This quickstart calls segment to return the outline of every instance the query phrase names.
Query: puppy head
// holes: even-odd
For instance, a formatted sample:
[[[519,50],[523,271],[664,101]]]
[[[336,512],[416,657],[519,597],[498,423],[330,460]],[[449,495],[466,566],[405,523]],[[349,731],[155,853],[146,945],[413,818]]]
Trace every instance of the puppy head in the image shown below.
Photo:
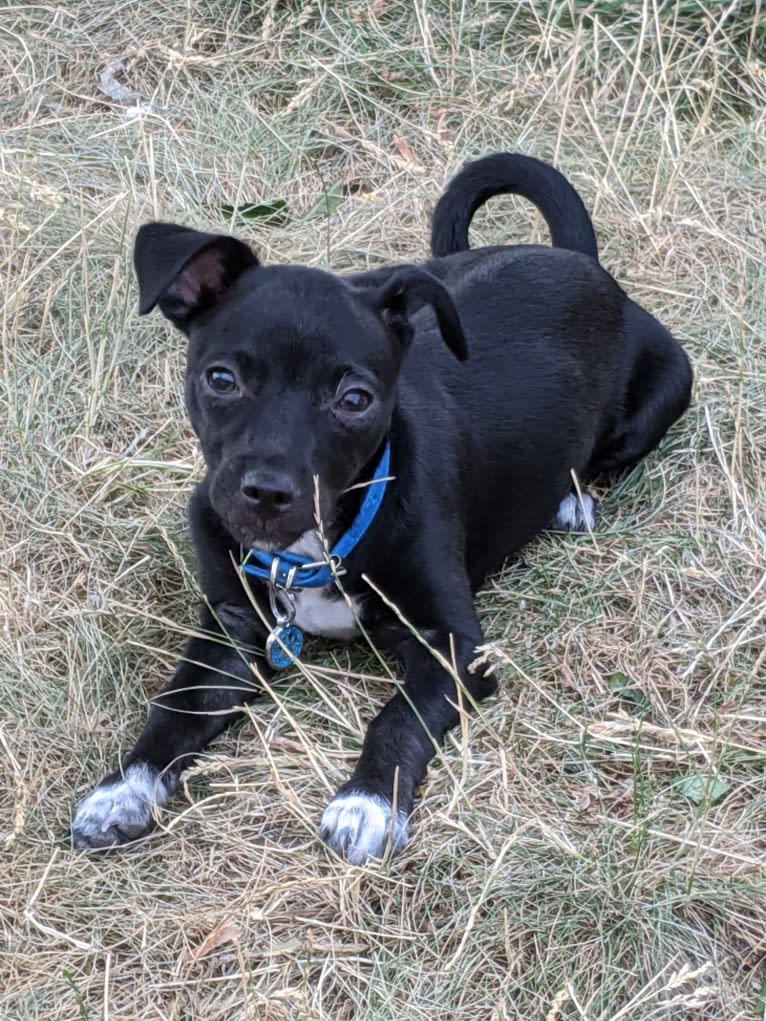
[[[455,307],[447,291],[436,278],[416,267],[397,267],[377,285],[359,286],[326,272],[298,266],[262,266],[247,245],[231,237],[200,233],[170,224],[153,223],[139,229],[134,254],[142,315],[156,306],[189,338],[185,401],[208,467],[211,503],[233,538],[247,548],[284,549],[316,525],[314,478],[318,479],[319,506],[323,527],[331,533],[339,501],[349,487],[366,475],[386,438],[396,400],[397,376],[412,335],[411,313],[424,303],[432,307],[440,334],[458,359],[466,356],[465,340]]]

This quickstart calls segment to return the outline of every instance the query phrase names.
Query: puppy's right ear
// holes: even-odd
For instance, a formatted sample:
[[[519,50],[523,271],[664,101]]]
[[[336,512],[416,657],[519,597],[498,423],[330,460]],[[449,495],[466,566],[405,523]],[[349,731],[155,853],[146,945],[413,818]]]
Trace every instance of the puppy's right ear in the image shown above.
[[[468,357],[467,343],[460,318],[450,293],[441,281],[425,270],[416,266],[401,266],[392,271],[382,285],[370,293],[373,306],[386,324],[397,334],[405,348],[413,337],[413,329],[410,323],[410,315],[419,305],[428,304],[433,311],[443,340],[458,360],[463,361]]]
[[[147,314],[158,304],[163,314],[179,329],[186,333],[194,317],[218,302],[224,293],[244,271],[258,264],[257,257],[246,244],[230,236],[203,233],[169,223],[149,223],[139,228],[134,249],[134,264],[139,286],[139,314]]]

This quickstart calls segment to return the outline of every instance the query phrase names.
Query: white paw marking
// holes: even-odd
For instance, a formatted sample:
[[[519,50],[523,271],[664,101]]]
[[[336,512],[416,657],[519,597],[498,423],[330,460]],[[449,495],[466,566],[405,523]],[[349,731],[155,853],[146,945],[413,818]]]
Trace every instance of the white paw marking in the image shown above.
[[[350,605],[334,585],[324,589],[304,589],[295,593],[296,623],[301,629],[311,634],[327,638],[347,640],[355,637],[358,633],[358,607],[356,601],[352,600]],[[316,532],[307,532],[287,549],[293,552],[315,562],[323,560],[324,556]]]
[[[594,530],[596,523],[596,501],[587,493],[582,494],[581,500],[573,493],[569,493],[562,500],[549,526],[550,529],[564,531],[583,533]]]
[[[395,853],[402,849],[408,841],[408,821],[406,813],[400,811],[394,819],[391,803],[381,796],[359,792],[348,792],[335,797],[324,811],[318,835],[333,850],[353,865],[363,865],[368,857],[382,858],[390,839],[391,851]]]
[[[76,848],[104,848],[126,843],[140,836],[149,829],[152,823],[153,807],[165,804],[170,794],[155,768],[146,763],[138,763],[129,767],[120,779],[98,787],[78,805],[71,828],[72,845]]]

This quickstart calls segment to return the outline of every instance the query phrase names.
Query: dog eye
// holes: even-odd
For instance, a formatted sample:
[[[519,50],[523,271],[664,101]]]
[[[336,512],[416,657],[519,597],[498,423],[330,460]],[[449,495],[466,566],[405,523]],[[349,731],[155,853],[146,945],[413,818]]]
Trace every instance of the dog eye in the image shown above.
[[[233,372],[227,368],[222,366],[215,366],[208,369],[205,373],[205,380],[209,388],[216,393],[223,395],[232,394],[238,391],[239,387]]]
[[[365,390],[360,388],[352,388],[345,391],[339,398],[335,405],[342,411],[348,413],[359,413],[364,411],[369,407],[373,400],[372,394]]]

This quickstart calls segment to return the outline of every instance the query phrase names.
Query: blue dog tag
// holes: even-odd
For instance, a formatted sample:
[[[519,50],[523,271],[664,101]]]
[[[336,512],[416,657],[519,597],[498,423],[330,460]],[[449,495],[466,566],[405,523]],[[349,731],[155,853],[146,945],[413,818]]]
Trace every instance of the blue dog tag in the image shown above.
[[[303,634],[298,626],[290,624],[285,626],[276,626],[268,636],[266,644],[266,656],[269,663],[274,669],[284,669],[292,665],[294,661],[299,656],[303,646]]]

